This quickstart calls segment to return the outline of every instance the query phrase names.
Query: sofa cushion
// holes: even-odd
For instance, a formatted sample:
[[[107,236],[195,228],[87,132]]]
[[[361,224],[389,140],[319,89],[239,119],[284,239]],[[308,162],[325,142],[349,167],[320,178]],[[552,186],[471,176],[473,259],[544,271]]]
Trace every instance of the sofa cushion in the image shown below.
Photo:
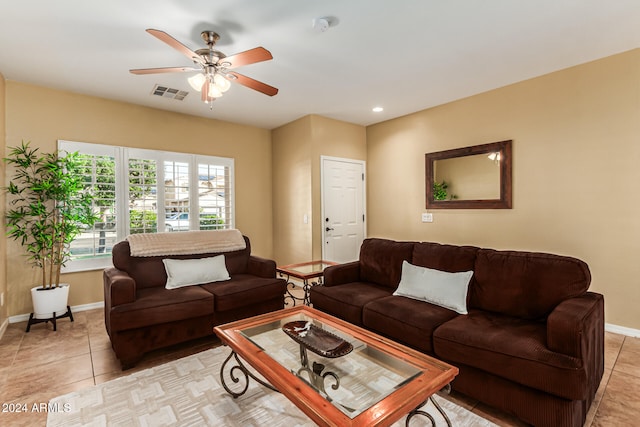
[[[232,275],[231,280],[200,285],[202,289],[209,292],[214,295],[215,307],[215,311],[223,311],[232,310],[265,301],[273,299],[275,295],[284,297],[286,281],[282,279],[272,278],[263,278],[247,274]]]
[[[139,328],[163,323],[167,323],[201,316],[212,315],[214,302],[211,294],[197,286],[193,286],[169,290],[161,287],[137,289],[135,302],[120,305],[113,307],[110,314],[110,330],[117,331]]]
[[[190,286],[213,282],[229,280],[230,277],[225,265],[225,258],[223,254],[218,256],[205,258],[177,260],[173,259],[163,259],[167,276],[166,289],[173,289],[186,286]]]
[[[474,271],[458,272],[452,273],[425,267],[416,266],[403,260],[401,279],[398,288],[392,295],[402,296],[434,304],[454,311],[460,314],[467,314],[467,296],[468,286]]]
[[[436,356],[452,364],[461,363],[490,373],[517,383],[550,393],[563,398],[583,400],[587,398],[587,380],[584,368],[580,359],[551,351],[546,346],[546,323],[539,322],[471,309],[468,315],[455,317],[437,328],[433,335],[433,343]]]
[[[476,254],[479,248],[470,246],[459,246],[427,242],[421,242],[414,245],[411,263],[415,265],[443,271],[456,272],[470,271],[474,269],[476,258]]]
[[[587,265],[582,261],[574,258],[550,254],[480,249],[477,254],[476,264],[474,270],[474,280],[470,289],[469,300],[469,307],[527,319],[538,319],[546,317],[559,303],[569,298],[584,294],[589,287],[591,276]]]
[[[334,286],[315,286],[311,288],[310,296],[313,307],[347,321],[358,326],[362,326],[362,309],[368,303],[377,299],[390,296],[394,290],[369,283],[357,282]]]
[[[360,278],[362,282],[368,282],[394,289],[396,288],[400,280],[402,264],[404,260],[411,261],[414,244],[413,242],[399,242],[383,239],[371,238],[364,240],[361,247],[359,261],[360,259]]]
[[[457,313],[442,307],[400,296],[390,296],[374,300],[364,306],[363,313],[363,322],[365,327],[419,350],[434,355],[432,339],[433,331],[443,323],[456,317]]]

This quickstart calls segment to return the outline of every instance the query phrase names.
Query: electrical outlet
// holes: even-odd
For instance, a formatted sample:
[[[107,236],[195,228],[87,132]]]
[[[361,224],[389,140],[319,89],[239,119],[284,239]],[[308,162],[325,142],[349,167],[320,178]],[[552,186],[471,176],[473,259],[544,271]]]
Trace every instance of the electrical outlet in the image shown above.
[[[422,222],[433,222],[433,214],[431,213],[422,213],[421,218]]]

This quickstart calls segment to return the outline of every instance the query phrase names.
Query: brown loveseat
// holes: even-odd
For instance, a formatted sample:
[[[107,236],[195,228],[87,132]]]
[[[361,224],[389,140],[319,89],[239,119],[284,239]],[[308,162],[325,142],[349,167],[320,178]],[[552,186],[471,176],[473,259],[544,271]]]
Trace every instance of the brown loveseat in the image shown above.
[[[130,242],[126,240],[118,243],[113,248],[113,267],[104,271],[105,324],[114,350],[124,369],[132,367],[146,352],[196,338],[213,335],[213,326],[284,308],[285,283],[284,279],[276,279],[276,262],[251,255],[250,240],[243,235],[246,249],[227,252],[205,253],[193,255],[151,256],[146,257],[131,256]],[[200,285],[166,289],[167,277],[163,260],[168,258],[179,260],[211,257],[225,255],[224,263],[231,279]]]
[[[578,259],[550,254],[493,250],[433,243],[399,242],[382,239],[367,239],[363,243],[358,261],[325,269],[324,285],[311,288],[311,302],[316,308],[389,337],[459,367],[460,372],[452,384],[453,389],[537,426],[582,426],[601,379],[604,367],[604,301],[602,295],[587,291],[591,276],[587,265]],[[400,283],[404,260],[415,265],[448,272],[473,271],[466,298],[468,314],[462,314],[424,301],[393,294]]]

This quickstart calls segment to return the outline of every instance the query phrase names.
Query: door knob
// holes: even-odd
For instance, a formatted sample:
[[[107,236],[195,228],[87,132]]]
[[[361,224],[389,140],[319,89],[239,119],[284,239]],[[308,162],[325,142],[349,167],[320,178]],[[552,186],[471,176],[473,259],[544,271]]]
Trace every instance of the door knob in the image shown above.
[[[326,227],[325,231],[327,232],[330,231],[334,230],[334,228]]]

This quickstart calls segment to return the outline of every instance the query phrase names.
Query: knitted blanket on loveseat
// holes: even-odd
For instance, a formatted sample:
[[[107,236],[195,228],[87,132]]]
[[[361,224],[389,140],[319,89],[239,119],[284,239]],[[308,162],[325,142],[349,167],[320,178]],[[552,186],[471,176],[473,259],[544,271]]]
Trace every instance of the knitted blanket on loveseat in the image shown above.
[[[226,230],[194,231],[162,233],[132,234],[127,237],[130,247],[131,256],[142,257],[146,257],[172,255],[183,255],[209,253],[220,253],[246,249],[246,244],[241,232],[236,229],[224,229]]]

